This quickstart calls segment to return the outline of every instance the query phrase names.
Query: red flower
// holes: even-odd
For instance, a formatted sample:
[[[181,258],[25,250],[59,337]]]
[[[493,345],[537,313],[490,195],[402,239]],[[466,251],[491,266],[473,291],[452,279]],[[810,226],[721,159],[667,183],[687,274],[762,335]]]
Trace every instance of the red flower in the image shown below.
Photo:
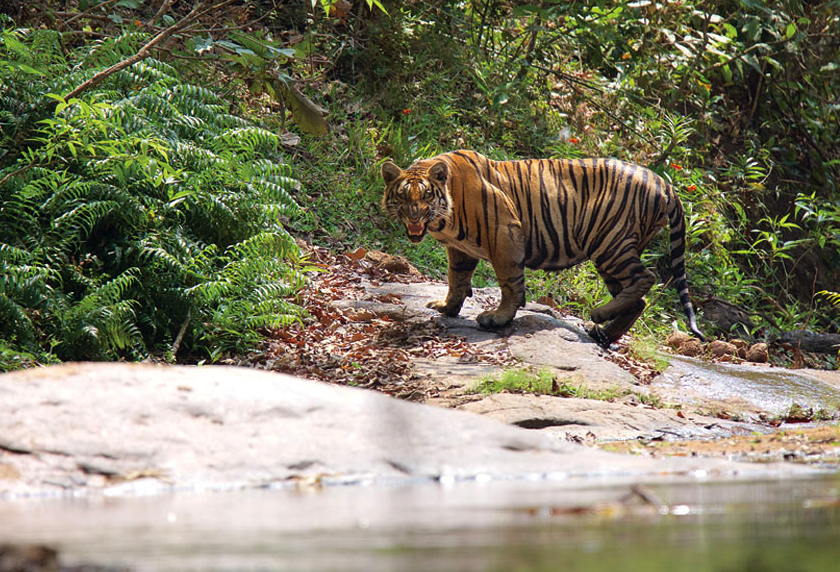
[[[689,185],[687,188],[688,191],[692,192],[697,190],[697,186],[695,185]]]
[[[579,139],[575,137],[570,137],[569,142],[572,144],[577,144],[579,143]]]
[[[403,115],[407,115],[411,113],[413,111],[409,108],[405,108],[407,109],[403,109],[402,112]]]
[[[681,170],[682,168],[682,166],[678,164],[674,163],[673,162],[670,166],[672,169],[677,170]]]

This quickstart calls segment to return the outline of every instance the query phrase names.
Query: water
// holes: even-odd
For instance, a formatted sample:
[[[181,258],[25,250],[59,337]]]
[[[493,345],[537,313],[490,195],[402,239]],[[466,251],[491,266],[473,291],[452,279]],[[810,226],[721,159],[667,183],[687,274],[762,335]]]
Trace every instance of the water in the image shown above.
[[[717,402],[726,408],[736,407],[738,403],[747,404],[752,408],[776,415],[788,414],[793,404],[819,411],[836,412],[840,406],[840,390],[809,375],[800,373],[796,370],[748,364],[722,364],[678,356],[667,356],[672,366],[666,373],[655,380],[652,385],[658,393],[673,401],[691,404]]]
[[[504,482],[444,484],[425,483],[205,493],[182,493],[138,498],[89,497],[84,499],[0,502],[0,541],[47,543],[62,550],[64,564],[92,563],[129,566],[138,571],[241,570],[334,571],[537,571],[800,572],[837,570],[840,562],[840,477],[830,474],[819,478],[756,482],[690,483],[661,482],[640,488],[647,502],[622,482]]]

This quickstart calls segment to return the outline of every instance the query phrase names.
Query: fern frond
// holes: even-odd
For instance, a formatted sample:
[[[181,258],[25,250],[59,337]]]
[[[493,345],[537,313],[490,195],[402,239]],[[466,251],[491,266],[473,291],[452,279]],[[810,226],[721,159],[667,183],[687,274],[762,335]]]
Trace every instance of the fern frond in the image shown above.
[[[170,100],[184,112],[192,112],[207,109],[209,105],[215,110],[221,110],[225,108],[227,104],[213,91],[204,87],[193,84],[179,83],[169,91]]]
[[[130,268],[118,276],[114,277],[87,294],[77,306],[83,310],[91,310],[97,307],[105,305],[115,305],[121,303],[123,298],[128,290],[138,283],[139,268]]]
[[[271,201],[272,204],[263,206],[271,206],[270,214],[275,215],[279,214],[289,216],[300,211],[300,207],[291,195],[287,191],[285,186],[267,180],[255,179],[248,183],[248,188],[257,196],[262,197],[266,200]]]
[[[169,86],[179,84],[178,73],[171,65],[153,58],[147,58],[136,63],[129,67],[122,70],[123,76],[130,80],[136,84],[151,84],[156,83]]]
[[[218,127],[223,128],[246,127],[252,125],[249,121],[243,118],[227,113],[219,113],[215,118],[215,123]]]
[[[222,151],[229,150],[233,151],[246,152],[249,156],[253,156],[258,151],[263,148],[270,150],[276,149],[279,145],[280,139],[278,135],[266,129],[254,126],[248,126],[227,130],[219,134],[213,142],[213,147],[218,151]]]
[[[36,332],[34,325],[25,309],[17,303],[5,293],[0,290],[0,333],[2,333],[2,338],[7,340],[14,339],[26,342],[35,338]]]
[[[98,222],[117,210],[119,206],[118,202],[110,200],[100,201],[88,202],[77,205],[69,211],[56,218],[53,224],[53,228],[58,232],[71,236],[86,237],[91,233]]]
[[[173,153],[172,158],[174,162],[181,164],[196,171],[227,165],[227,160],[220,157],[214,152],[206,148],[191,142],[182,140],[171,141]]]
[[[140,43],[148,39],[148,34],[135,30],[127,30],[117,36],[110,36],[93,41],[80,49],[81,55],[80,65],[95,67],[112,65],[124,57],[136,53]]]
[[[284,232],[263,232],[231,246],[226,252],[226,256],[234,260],[258,260],[264,258],[268,255],[275,255],[281,257],[291,254],[293,250],[296,251],[294,243],[290,236]]]
[[[252,173],[252,177],[260,177],[280,185],[286,189],[291,189],[300,190],[300,182],[293,178],[290,166],[284,163],[279,163],[265,159],[257,159],[251,163]]]
[[[300,209],[291,195],[300,187],[288,165],[282,165],[282,147],[276,134],[230,112],[230,105],[207,87],[187,84],[173,65],[150,58],[116,74],[58,114],[48,113],[54,103],[43,94],[66,92],[128,52],[146,37],[139,30],[65,50],[59,33],[33,31],[13,37],[22,47],[16,55],[0,43],[0,177],[5,179],[0,192],[0,330],[41,343],[63,359],[103,359],[142,355],[147,348],[170,344],[188,313],[193,317],[184,345],[213,356],[230,348],[245,349],[260,339],[258,329],[288,324],[300,311],[290,300],[303,278],[296,268],[299,251],[277,216],[294,216]],[[34,72],[14,73],[22,64],[39,67]]]

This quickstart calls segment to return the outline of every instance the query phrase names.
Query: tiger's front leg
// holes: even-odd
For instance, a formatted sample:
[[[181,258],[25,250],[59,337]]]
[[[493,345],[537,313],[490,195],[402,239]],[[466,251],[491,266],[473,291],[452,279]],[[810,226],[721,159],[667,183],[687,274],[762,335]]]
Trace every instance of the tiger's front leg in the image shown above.
[[[519,308],[525,306],[524,265],[524,239],[522,235],[521,227],[518,222],[507,225],[508,233],[500,233],[490,258],[501,290],[502,298],[500,303],[496,310],[486,311],[478,315],[476,319],[480,326],[486,328],[497,328],[505,326],[513,320]]]
[[[472,296],[471,280],[479,260],[453,247],[447,247],[448,259],[448,283],[449,289],[446,299],[442,301],[438,300],[430,302],[426,306],[444,314],[453,317],[459,314],[465,299]]]

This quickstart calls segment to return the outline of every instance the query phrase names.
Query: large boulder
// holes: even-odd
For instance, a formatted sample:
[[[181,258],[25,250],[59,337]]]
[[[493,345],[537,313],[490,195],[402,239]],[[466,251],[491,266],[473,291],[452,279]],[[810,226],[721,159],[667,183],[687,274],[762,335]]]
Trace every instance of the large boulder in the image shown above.
[[[400,401],[372,391],[330,385],[252,369],[215,366],[192,367],[139,364],[69,364],[0,375],[0,497],[107,489],[116,492],[277,486],[299,480],[341,483],[386,480],[445,479],[612,476],[635,479],[672,474],[764,474],[805,470],[797,467],[756,466],[709,459],[678,459],[654,460],[597,451],[536,432],[469,413]]]

